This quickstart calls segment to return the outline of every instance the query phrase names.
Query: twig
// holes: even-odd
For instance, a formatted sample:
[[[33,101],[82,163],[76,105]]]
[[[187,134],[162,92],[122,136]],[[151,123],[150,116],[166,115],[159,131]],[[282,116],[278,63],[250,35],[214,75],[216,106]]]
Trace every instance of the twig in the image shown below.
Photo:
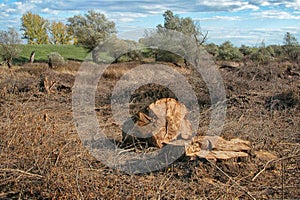
[[[134,151],[136,149],[134,148],[129,148],[131,149],[127,149],[119,150],[118,152],[118,156],[123,153],[130,152],[130,151]]]
[[[256,178],[267,169],[268,165],[273,162],[275,163],[283,160],[292,158],[300,156],[300,154],[298,155],[291,156],[285,157],[284,157],[277,159],[273,159],[269,161],[265,164],[263,169],[255,175],[252,179],[252,181],[255,181]]]
[[[76,177],[76,181],[77,189],[81,197],[81,200],[84,200],[84,197],[80,189],[79,183],[78,180],[79,176],[79,172],[77,169]]]
[[[8,198],[8,196],[14,195],[18,193],[19,192],[11,191],[10,192],[4,193],[0,193],[0,198],[3,199],[1,198],[5,199],[3,198]]]
[[[281,165],[282,167],[281,180],[282,178],[281,182],[282,180],[281,187],[282,195],[282,199],[284,199],[284,177],[285,169],[284,160],[281,160]]]
[[[60,149],[55,162],[54,166],[57,166],[57,164],[60,158],[61,152],[71,143],[69,142],[67,143]]]
[[[267,166],[272,162],[276,161],[276,159],[271,159],[273,160],[270,160],[265,164],[263,169],[255,175],[252,179],[252,181],[255,181],[256,178],[267,169]]]
[[[5,169],[0,169],[0,171],[7,172],[16,172],[26,175],[34,177],[43,178],[43,176],[42,175],[30,173],[19,169],[13,169],[3,168]]]
[[[231,177],[225,172],[210,160],[208,158],[207,160],[208,162],[215,167],[221,172],[231,181],[236,185],[243,191],[251,198],[254,200],[255,200],[257,199],[246,190],[242,187]]]

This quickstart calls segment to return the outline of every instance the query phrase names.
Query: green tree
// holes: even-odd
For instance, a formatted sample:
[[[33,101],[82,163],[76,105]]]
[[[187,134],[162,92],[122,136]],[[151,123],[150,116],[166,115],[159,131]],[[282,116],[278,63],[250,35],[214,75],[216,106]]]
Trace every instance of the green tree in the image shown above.
[[[204,33],[201,30],[200,24],[194,21],[189,17],[184,18],[180,18],[178,15],[174,15],[172,11],[168,10],[163,14],[164,20],[164,25],[159,24],[157,27],[159,31],[163,31],[163,29],[165,29],[174,30],[182,33],[188,36],[194,37],[198,46],[199,46],[206,42],[208,34],[208,32]]]
[[[284,45],[290,46],[294,46],[298,45],[298,42],[295,36],[289,32],[287,32],[284,37]]]
[[[157,29],[154,31],[145,32],[145,37],[143,40],[144,44],[150,47],[155,47],[152,50],[156,60],[170,62],[177,64],[183,61],[186,66],[188,65],[186,58],[193,57],[190,54],[192,50],[195,54],[198,50],[203,49],[203,44],[207,39],[207,33],[203,34],[200,29],[200,25],[189,17],[183,18],[173,14],[173,11],[168,10],[163,14],[164,20],[164,24],[157,25]],[[176,46],[172,40],[180,41],[182,42],[174,42],[178,45]],[[168,49],[168,51],[164,51],[163,49]],[[196,49],[190,49],[194,47]],[[173,53],[169,52],[172,51]]]
[[[51,23],[50,30],[52,38],[52,42],[55,44],[70,44],[73,38],[72,35],[68,29],[68,28],[64,23],[60,22],[55,22],[55,21]]]
[[[27,40],[28,44],[48,44],[49,42],[48,30],[49,28],[49,22],[40,16],[36,14],[30,13],[32,12],[28,12],[24,14],[23,13],[22,19],[21,17],[22,25],[21,30],[24,31],[23,35],[23,39],[25,39]]]
[[[300,59],[300,46],[295,36],[292,34],[288,32],[287,32],[284,37],[284,44],[283,48],[284,48],[286,54],[290,59],[295,61]]]
[[[10,27],[8,31],[0,31],[0,54],[3,60],[4,60],[7,62],[9,69],[12,65],[12,61],[14,57],[15,58],[20,54],[21,50],[22,50],[20,46],[21,42],[19,35],[15,29],[11,28]]]
[[[95,61],[97,56],[97,53],[95,48],[104,41],[110,36],[114,33],[116,33],[115,23],[113,21],[109,21],[105,16],[106,15],[93,11],[88,11],[88,13],[83,16],[81,15],[77,15],[68,19],[68,26],[71,33],[76,37],[78,44],[82,45],[91,51],[92,51],[93,60]]]

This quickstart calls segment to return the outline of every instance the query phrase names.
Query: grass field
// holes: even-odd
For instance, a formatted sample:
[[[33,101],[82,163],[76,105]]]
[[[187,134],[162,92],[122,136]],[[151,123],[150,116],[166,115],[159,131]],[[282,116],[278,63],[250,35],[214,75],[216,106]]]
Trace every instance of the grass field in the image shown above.
[[[63,56],[66,60],[72,60],[83,61],[86,57],[88,54],[88,50],[82,47],[77,46],[73,45],[58,45],[46,44],[44,45],[23,45],[22,48],[22,52],[21,52],[19,57],[15,59],[14,58],[14,63],[19,64],[21,64],[27,62],[29,58],[32,51],[35,51],[35,61],[39,62],[43,62],[48,60],[47,55],[52,52],[57,52]]]

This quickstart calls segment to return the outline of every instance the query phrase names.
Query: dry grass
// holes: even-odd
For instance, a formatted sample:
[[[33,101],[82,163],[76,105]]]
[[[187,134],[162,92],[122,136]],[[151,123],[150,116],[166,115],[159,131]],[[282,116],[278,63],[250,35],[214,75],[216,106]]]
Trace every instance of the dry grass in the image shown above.
[[[153,199],[269,199],[296,199],[300,197],[300,173],[299,169],[300,165],[300,132],[299,77],[288,77],[280,76],[285,69],[277,63],[272,63],[263,69],[243,68],[233,71],[222,69],[221,73],[226,85],[228,101],[227,117],[222,135],[226,138],[240,137],[252,142],[253,150],[251,159],[243,162],[234,162],[230,161],[214,164],[197,159],[193,160],[184,157],[166,168],[159,171],[141,175],[129,175],[109,168],[91,156],[83,146],[77,134],[72,116],[71,93],[67,91],[60,91],[55,87],[50,95],[39,91],[40,76],[47,73],[58,82],[57,86],[62,85],[72,85],[74,80],[74,69],[68,67],[50,72],[43,68],[27,67],[23,69],[0,69],[0,141],[0,199]],[[121,133],[119,127],[112,124],[109,105],[109,92],[115,82],[125,71],[137,65],[128,63],[117,68],[117,64],[108,70],[99,89],[97,99],[98,117],[102,119],[107,132],[113,137]],[[254,153],[259,150],[268,151],[277,157],[271,161]],[[284,98],[276,98],[279,94],[292,94],[287,100],[294,99],[292,104],[287,104]],[[208,119],[204,118],[200,133],[206,129]],[[264,78],[266,74],[266,69],[272,72],[269,78]],[[270,104],[275,103],[282,106],[270,108]],[[300,66],[294,65],[294,70],[300,70]],[[20,88],[29,88],[29,90],[20,90]]]

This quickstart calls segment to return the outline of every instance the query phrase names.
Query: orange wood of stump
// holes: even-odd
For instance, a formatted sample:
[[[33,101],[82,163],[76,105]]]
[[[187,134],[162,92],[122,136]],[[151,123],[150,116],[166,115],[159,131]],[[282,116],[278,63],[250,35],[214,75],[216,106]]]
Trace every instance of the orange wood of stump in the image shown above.
[[[172,143],[178,139],[186,140],[191,139],[192,135],[192,130],[190,122],[186,118],[188,111],[186,107],[182,104],[176,100],[171,98],[163,98],[149,105],[147,110],[149,114],[146,114],[142,112],[138,112],[138,119],[133,128],[130,132],[134,135],[139,135],[143,137],[141,138],[149,137],[149,141],[155,146],[162,148],[164,144]]]
[[[139,135],[141,139],[147,138],[148,141],[155,146],[161,148],[166,144],[185,146],[186,155],[192,157],[197,156],[201,158],[205,158],[211,160],[225,160],[239,158],[244,158],[249,156],[248,152],[251,151],[250,142],[235,138],[230,140],[226,140],[219,136],[197,136],[192,138],[193,133],[191,124],[187,118],[188,111],[186,107],[175,99],[169,98],[163,98],[149,105],[147,109],[147,114],[140,112],[137,114],[138,119],[130,131],[135,135]]]

